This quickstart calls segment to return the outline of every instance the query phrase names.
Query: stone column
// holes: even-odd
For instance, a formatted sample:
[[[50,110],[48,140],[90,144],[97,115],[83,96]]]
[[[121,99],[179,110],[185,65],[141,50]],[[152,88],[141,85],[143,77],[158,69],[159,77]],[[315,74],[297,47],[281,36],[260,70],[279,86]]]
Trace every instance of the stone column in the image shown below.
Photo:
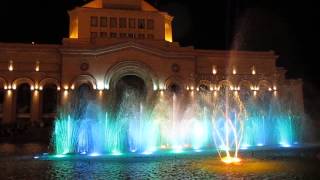
[[[39,122],[41,121],[40,110],[40,95],[41,91],[35,90],[30,93],[32,93],[31,97],[32,95],[31,104],[31,122]]]

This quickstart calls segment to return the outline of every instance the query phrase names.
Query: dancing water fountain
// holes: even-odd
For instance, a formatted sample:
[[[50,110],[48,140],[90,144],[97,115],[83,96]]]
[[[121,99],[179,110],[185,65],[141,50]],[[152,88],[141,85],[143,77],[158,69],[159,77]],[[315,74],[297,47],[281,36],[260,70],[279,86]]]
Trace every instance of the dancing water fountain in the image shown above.
[[[115,104],[108,106],[104,106],[88,98],[83,93],[76,93],[75,98],[83,101],[71,101],[68,108],[62,111],[55,121],[52,142],[56,157],[63,157],[68,154],[74,154],[90,156],[131,154],[149,155],[160,153],[167,153],[200,152],[206,150],[216,150],[222,161],[226,163],[240,162],[239,154],[241,150],[272,146],[290,147],[299,141],[299,117],[294,114],[286,103],[277,98],[275,90],[261,91],[257,93],[258,89],[248,89],[232,86],[230,82],[226,81],[215,88],[203,85],[198,88],[190,88],[185,92],[169,89],[156,92],[152,98],[152,102],[147,102],[144,92],[134,87],[125,85],[115,99]]]

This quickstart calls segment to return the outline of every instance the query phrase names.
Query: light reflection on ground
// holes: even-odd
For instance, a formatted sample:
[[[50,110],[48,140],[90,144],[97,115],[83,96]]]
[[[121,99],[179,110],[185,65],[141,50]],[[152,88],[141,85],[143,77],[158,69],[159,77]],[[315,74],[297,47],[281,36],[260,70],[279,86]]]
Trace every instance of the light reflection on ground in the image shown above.
[[[278,176],[297,178],[299,179],[320,177],[320,161],[316,159],[289,158],[281,159],[242,159],[241,163],[231,164],[226,164],[221,162],[220,159],[210,158],[193,163],[193,168],[200,168],[205,171],[213,174],[220,175],[230,175],[234,177],[264,177],[275,178]]]

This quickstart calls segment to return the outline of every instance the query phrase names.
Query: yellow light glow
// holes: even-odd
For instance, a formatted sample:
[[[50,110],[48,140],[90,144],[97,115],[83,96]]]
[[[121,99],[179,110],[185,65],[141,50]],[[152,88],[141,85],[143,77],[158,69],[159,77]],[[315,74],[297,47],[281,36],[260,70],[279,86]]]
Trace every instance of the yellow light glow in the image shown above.
[[[172,28],[170,23],[168,22],[166,22],[165,25],[165,40],[169,42],[173,42],[172,32]]]
[[[39,72],[40,68],[40,62],[38,61],[36,62],[35,71],[38,72]]]
[[[35,90],[34,93],[34,94],[37,98],[39,91],[37,90]]]
[[[276,91],[277,89],[277,87],[275,86],[273,86],[273,90]]]
[[[69,38],[73,39],[77,39],[79,38],[79,34],[78,30],[79,22],[78,17],[74,18],[72,18],[70,25],[70,31]]]
[[[232,71],[233,75],[236,75],[237,73],[237,71],[235,67],[234,66]]]
[[[65,90],[64,93],[64,97],[67,97],[68,95],[68,90]]]
[[[255,66],[253,66],[252,69],[252,75],[255,75],[256,73]]]
[[[9,90],[7,91],[9,98],[12,94],[12,90]]]
[[[274,96],[277,96],[277,91],[274,91],[273,95],[274,93]]]
[[[214,91],[214,97],[217,97],[217,91]]]
[[[241,159],[237,157],[233,157],[227,156],[223,158],[222,157],[221,161],[227,164],[236,164],[241,162]]]
[[[257,95],[257,91],[256,91],[253,92],[255,97]]]
[[[217,74],[217,70],[215,65],[214,64],[212,68],[212,72],[215,76]]]
[[[58,86],[57,89],[59,92],[61,90],[60,86]]]
[[[99,95],[102,96],[103,94],[103,90],[99,90]]]
[[[66,90],[68,90],[69,89],[68,85],[65,85],[64,88]]]
[[[9,62],[8,69],[9,71],[13,71],[14,69],[13,65],[13,61],[11,59]]]
[[[186,88],[188,92],[190,88],[189,87],[188,85]]]

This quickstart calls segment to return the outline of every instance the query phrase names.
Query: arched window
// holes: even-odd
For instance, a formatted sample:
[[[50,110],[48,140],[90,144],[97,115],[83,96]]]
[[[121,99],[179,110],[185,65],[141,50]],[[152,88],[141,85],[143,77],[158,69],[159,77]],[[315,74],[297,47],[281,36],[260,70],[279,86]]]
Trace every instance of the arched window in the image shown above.
[[[31,109],[31,94],[30,85],[26,83],[19,85],[17,91],[17,98],[16,103],[17,107],[16,110],[17,114],[25,114],[30,113]]]
[[[178,84],[174,83],[170,85],[169,88],[170,92],[177,94],[179,94],[181,92],[181,88]]]
[[[207,85],[203,84],[202,83],[199,87],[199,91],[202,92],[206,93],[210,91],[210,89]]]
[[[55,84],[50,84],[45,86],[44,87],[42,93],[42,112],[43,114],[47,114],[56,113],[57,111],[58,100],[57,87]]]

